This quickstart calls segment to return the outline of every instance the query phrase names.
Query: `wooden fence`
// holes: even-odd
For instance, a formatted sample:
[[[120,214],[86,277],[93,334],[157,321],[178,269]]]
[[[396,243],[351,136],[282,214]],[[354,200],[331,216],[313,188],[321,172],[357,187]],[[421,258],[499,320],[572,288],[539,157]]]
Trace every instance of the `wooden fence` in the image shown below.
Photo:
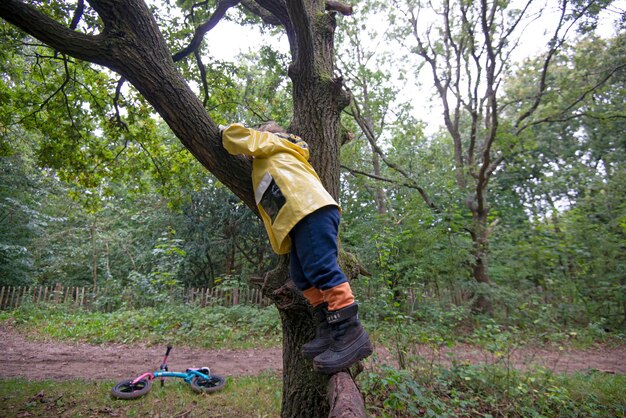
[[[46,304],[64,304],[90,308],[99,306],[98,300],[105,300],[109,296],[105,289],[97,287],[65,287],[58,284],[54,286],[37,286],[33,287],[21,286],[3,286],[0,290],[0,309],[13,309],[25,304],[41,305]],[[172,291],[171,300],[179,303],[194,304],[201,306],[230,306],[243,304],[265,306],[271,304],[270,300],[263,296],[259,289],[253,288],[234,289],[204,288],[186,288]],[[106,302],[99,308],[108,312],[107,305],[112,305]]]

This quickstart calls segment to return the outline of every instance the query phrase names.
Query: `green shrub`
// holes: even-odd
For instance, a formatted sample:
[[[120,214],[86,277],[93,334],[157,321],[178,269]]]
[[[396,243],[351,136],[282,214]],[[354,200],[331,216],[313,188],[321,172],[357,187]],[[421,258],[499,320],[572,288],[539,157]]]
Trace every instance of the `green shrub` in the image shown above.
[[[478,366],[457,364],[448,369],[441,368],[402,370],[384,368],[361,375],[360,380],[369,411],[373,415],[383,417],[427,416],[432,417],[499,417],[616,417],[626,415],[626,394],[623,390],[626,384],[626,376],[599,373],[566,375],[557,375],[544,371],[520,372],[496,366]]]

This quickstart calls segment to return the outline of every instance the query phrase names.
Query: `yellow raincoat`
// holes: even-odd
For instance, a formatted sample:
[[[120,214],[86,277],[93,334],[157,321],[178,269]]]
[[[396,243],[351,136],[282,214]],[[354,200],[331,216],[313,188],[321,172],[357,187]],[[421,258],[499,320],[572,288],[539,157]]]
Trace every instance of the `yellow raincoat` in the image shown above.
[[[232,124],[222,132],[223,147],[232,155],[245,154],[253,157],[252,179],[256,203],[268,234],[272,248],[278,255],[290,252],[291,243],[288,233],[301,219],[320,208],[329,205],[339,206],[323,186],[317,174],[308,162],[309,152],[307,144],[299,137],[289,134],[262,132],[251,129],[239,124]]]

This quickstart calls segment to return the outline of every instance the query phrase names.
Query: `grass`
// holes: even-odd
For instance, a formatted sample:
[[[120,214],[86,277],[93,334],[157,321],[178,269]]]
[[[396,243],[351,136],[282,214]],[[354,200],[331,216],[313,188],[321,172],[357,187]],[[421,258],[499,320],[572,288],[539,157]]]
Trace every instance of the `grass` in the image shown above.
[[[0,402],[3,417],[54,416],[81,417],[136,417],[140,416],[183,417],[280,417],[281,382],[279,378],[268,374],[253,377],[242,377],[230,379],[222,391],[210,394],[198,394],[192,391],[188,385],[181,381],[168,381],[162,389],[156,381],[151,392],[141,398],[133,400],[116,400],[109,395],[114,381],[101,381],[95,382],[75,380],[71,381],[27,381],[22,379],[0,380]]]
[[[39,307],[25,306],[13,311],[0,312],[0,321],[10,321],[23,332],[34,338],[48,338],[84,342],[95,344],[106,343],[118,343],[127,344],[139,341],[150,344],[162,344],[170,343],[180,346],[216,349],[220,348],[245,349],[256,347],[272,347],[279,346],[282,338],[278,313],[274,307],[263,308],[240,305],[231,308],[217,307],[202,310],[192,306],[181,306],[119,311],[111,313],[94,312],[61,306]]]
[[[358,377],[370,416],[381,417],[411,417],[415,416],[454,417],[626,417],[625,376],[594,373],[567,375],[555,375],[542,371],[518,373],[495,367],[482,367],[462,365],[448,369],[437,369],[425,374],[423,369],[405,370],[382,368],[367,371]],[[185,417],[280,417],[281,381],[276,375],[263,374],[253,377],[230,378],[225,389],[214,394],[196,394],[183,381],[169,380],[162,389],[156,381],[151,392],[141,398],[129,401],[113,399],[110,394],[114,381],[28,381],[21,379],[0,380],[0,403],[5,417],[52,416],[91,417],[105,416],[132,417],[136,416]]]

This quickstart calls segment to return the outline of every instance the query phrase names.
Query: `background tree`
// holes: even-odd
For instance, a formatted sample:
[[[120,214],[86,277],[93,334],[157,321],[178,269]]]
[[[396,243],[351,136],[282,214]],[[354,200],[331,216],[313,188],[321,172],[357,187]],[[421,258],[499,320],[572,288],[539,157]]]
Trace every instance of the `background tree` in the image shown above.
[[[488,269],[488,259],[490,236],[498,222],[491,214],[492,203],[489,197],[490,183],[506,159],[519,151],[520,135],[545,98],[547,84],[546,80],[553,70],[553,60],[577,25],[591,27],[599,12],[611,2],[560,2],[557,10],[544,9],[534,10],[536,6],[532,0],[521,3],[519,9],[509,2],[469,2],[444,0],[438,5],[416,1],[396,2],[391,16],[396,27],[395,37],[416,59],[417,67],[425,65],[430,73],[443,114],[445,127],[452,139],[456,185],[471,216],[471,221],[466,227],[473,243],[472,275],[477,284],[492,285]],[[542,59],[540,71],[533,73],[533,94],[523,98],[524,106],[516,114],[506,113],[507,105],[501,99],[501,89],[505,77],[509,74],[513,55],[524,40],[524,29],[534,18],[534,13],[556,12],[556,21]],[[479,291],[475,306],[478,311],[490,311],[490,303],[486,295]],[[558,111],[566,111],[572,102],[562,104]]]

